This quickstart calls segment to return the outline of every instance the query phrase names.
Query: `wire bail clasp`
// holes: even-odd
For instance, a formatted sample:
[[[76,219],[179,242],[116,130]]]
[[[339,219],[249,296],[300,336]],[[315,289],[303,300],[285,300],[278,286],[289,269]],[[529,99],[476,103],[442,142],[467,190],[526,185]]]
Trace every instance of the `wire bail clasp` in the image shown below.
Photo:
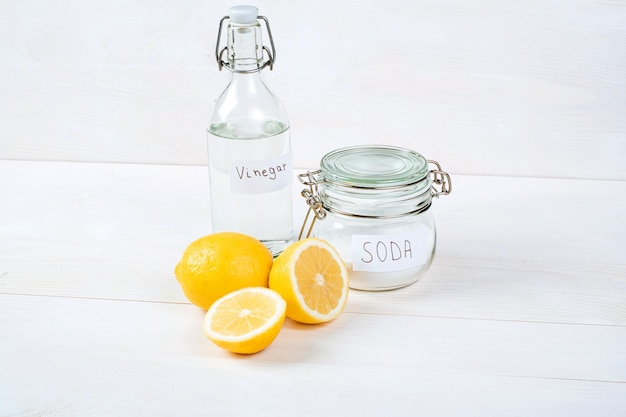
[[[315,171],[308,171],[305,173],[298,175],[299,182],[310,187],[302,190],[301,195],[306,199],[306,203],[309,207],[309,208],[305,217],[298,237],[298,240],[302,239],[304,231],[309,220],[309,216],[313,213],[314,214],[306,234],[304,237],[309,238],[316,220],[323,220],[326,216],[327,213],[323,207],[323,205],[319,196],[318,185],[322,180],[315,176],[320,174],[322,170],[317,170]]]
[[[431,169],[430,173],[432,176],[431,183],[432,181],[431,191],[431,195],[437,198],[442,195],[447,195],[451,193],[452,189],[452,184],[450,176],[447,172],[443,171],[440,164],[434,160],[426,160],[430,164],[435,165],[436,169]],[[439,186],[438,190],[435,186]]]
[[[245,70],[238,69],[236,70],[232,67],[231,63],[223,60],[223,56],[228,50],[228,45],[220,49],[221,38],[223,30],[224,22],[231,19],[229,16],[225,16],[220,20],[215,51],[215,56],[220,72],[224,66],[228,70],[235,72],[248,73],[258,72],[268,66],[273,71],[273,66],[276,59],[276,51],[268,19],[264,16],[257,16],[257,21],[262,20],[265,24],[266,30],[270,41],[271,51],[267,46],[263,45],[262,50],[267,56],[266,60],[253,69]]]

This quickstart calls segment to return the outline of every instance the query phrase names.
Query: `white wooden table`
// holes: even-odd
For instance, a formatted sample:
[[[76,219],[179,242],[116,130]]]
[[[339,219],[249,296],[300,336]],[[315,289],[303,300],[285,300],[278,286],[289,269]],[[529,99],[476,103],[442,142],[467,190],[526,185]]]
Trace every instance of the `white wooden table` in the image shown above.
[[[438,256],[426,277],[411,287],[384,293],[351,292],[345,313],[325,326],[305,326],[289,321],[271,347],[253,356],[237,356],[217,348],[201,334],[202,311],[185,300],[172,271],[188,242],[209,232],[207,167],[14,161],[0,162],[0,416],[405,416],[626,416],[626,182],[453,175],[454,193],[433,203],[439,232]],[[297,222],[305,210],[294,187]]]

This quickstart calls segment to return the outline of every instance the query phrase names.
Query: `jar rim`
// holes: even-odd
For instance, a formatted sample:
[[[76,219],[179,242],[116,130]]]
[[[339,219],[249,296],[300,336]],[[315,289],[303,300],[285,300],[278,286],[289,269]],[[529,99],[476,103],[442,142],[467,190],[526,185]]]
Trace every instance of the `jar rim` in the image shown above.
[[[403,187],[417,183],[429,178],[429,170],[428,161],[420,154],[412,150],[395,146],[381,145],[362,145],[336,149],[326,154],[322,159],[320,165],[322,181],[346,187],[359,188],[382,189]]]

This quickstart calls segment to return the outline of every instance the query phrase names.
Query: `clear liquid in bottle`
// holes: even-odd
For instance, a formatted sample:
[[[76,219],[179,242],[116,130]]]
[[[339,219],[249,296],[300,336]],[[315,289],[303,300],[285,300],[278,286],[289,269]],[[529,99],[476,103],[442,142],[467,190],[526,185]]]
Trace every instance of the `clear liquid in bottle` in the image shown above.
[[[292,208],[292,172],[289,127],[280,122],[267,122],[262,130],[256,132],[244,131],[225,124],[210,125],[207,137],[209,152],[209,167],[213,231],[238,231],[255,237],[264,243],[273,254],[279,254],[293,239]]]

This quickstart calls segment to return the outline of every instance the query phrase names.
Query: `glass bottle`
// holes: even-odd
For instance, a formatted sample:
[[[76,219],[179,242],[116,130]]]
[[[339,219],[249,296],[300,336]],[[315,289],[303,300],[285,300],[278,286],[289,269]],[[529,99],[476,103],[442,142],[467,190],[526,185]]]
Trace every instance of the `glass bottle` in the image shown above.
[[[292,206],[292,158],[288,117],[280,101],[267,87],[261,76],[261,70],[268,66],[272,68],[276,56],[267,18],[258,15],[258,9],[253,6],[237,6],[229,8],[229,14],[221,20],[216,49],[216,57],[220,69],[224,67],[231,71],[231,80],[216,102],[207,135],[210,185],[212,231],[234,231],[250,235],[262,241],[276,257],[293,239]],[[263,46],[260,19],[265,22],[272,50]],[[220,50],[220,40],[223,23],[227,20],[227,46]]]
[[[376,291],[400,288],[415,282],[429,269],[434,257],[436,246],[436,226],[431,210],[432,197],[449,194],[451,190],[450,176],[444,172],[436,161],[429,161],[416,152],[403,148],[380,145],[347,147],[332,151],[322,158],[319,170],[299,175],[300,182],[311,187],[302,192],[310,209],[300,234],[301,238],[311,212],[314,217],[307,234],[326,240],[336,248],[350,271],[350,287],[354,289]]]

